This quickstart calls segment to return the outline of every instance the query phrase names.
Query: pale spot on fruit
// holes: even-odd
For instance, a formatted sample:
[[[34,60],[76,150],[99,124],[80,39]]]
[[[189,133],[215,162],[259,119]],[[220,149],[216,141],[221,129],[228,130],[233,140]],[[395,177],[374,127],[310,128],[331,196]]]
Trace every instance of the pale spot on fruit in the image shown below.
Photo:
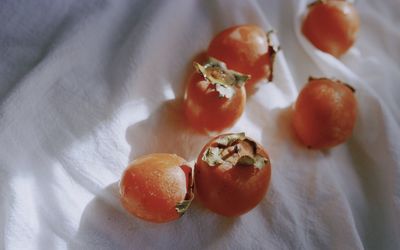
[[[352,14],[352,10],[350,6],[349,5],[345,5],[342,10],[345,15],[349,15]]]
[[[240,32],[240,27],[239,29],[235,29],[234,31],[230,33],[228,37],[232,39],[233,40],[241,41],[242,39],[242,34]]]
[[[206,91],[210,84],[209,82],[204,80],[205,81],[199,81],[198,84],[199,88],[204,92]]]
[[[266,35],[260,31],[256,30],[252,31],[253,28],[249,27],[241,27],[234,30],[234,31],[229,34],[229,39],[230,38],[239,42],[247,44],[247,46],[255,48],[251,51],[255,54],[251,56],[255,58],[256,55],[257,55],[262,55],[268,52],[267,39]],[[248,49],[243,48],[248,54]]]
[[[186,100],[187,105],[187,109],[190,110],[193,115],[193,116],[198,117],[200,115],[202,108],[197,104],[191,100],[189,99]]]

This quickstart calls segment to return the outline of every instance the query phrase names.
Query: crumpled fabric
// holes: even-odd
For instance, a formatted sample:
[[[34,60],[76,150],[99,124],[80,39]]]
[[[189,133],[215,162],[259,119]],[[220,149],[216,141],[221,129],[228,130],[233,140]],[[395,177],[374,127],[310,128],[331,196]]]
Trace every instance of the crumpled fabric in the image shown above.
[[[156,1],[101,0],[75,1],[20,1],[5,0],[0,3],[0,161],[0,249],[400,249],[400,243],[400,83],[400,32],[398,28],[400,4],[397,0],[376,1],[360,0],[355,3],[361,18],[361,29],[355,46],[339,60],[314,48],[302,35],[299,28],[308,2],[304,0],[244,1],[235,0],[201,1],[192,0]],[[142,221],[126,213],[119,202],[118,181],[127,164],[140,155],[158,152],[175,153],[192,162],[210,136],[195,133],[186,123],[181,109],[185,80],[192,70],[192,59],[205,50],[213,36],[226,27],[248,23],[257,24],[266,30],[275,29],[282,49],[277,55],[273,83],[261,82],[257,91],[248,98],[245,113],[229,132],[244,132],[264,146],[270,154],[272,165],[272,177],[268,193],[255,209],[237,218],[225,218],[207,210],[196,199],[182,219],[166,224],[155,224]],[[299,91],[305,84],[309,76],[332,77],[347,82],[356,88],[359,112],[353,135],[346,143],[328,150],[309,150],[298,142],[291,126],[292,107]]]

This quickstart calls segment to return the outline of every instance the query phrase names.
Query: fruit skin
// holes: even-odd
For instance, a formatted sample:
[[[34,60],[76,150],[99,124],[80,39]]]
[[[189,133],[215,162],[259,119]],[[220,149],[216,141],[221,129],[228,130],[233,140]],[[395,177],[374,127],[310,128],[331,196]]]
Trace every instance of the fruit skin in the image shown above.
[[[216,88],[216,86],[210,83],[199,73],[196,71],[192,73],[187,83],[183,104],[185,116],[192,127],[201,132],[219,132],[234,125],[234,124],[240,117],[244,111],[244,109],[246,102],[246,92],[243,86],[234,87],[235,91],[233,96],[229,98],[221,97]]]
[[[352,47],[356,39],[356,36],[359,29],[360,21],[357,11],[352,4],[346,1],[336,0],[329,0],[327,1],[319,1],[309,6],[309,10],[303,21],[302,28],[302,32],[307,39],[317,48],[338,58],[344,54],[348,49]]]
[[[269,161],[263,168],[259,169],[253,166],[239,166],[227,167],[222,164],[217,166],[209,166],[202,158],[205,151],[214,144],[217,139],[231,134],[225,134],[215,137],[204,146],[197,159],[195,166],[195,189],[196,197],[200,200],[203,205],[212,211],[221,215],[229,217],[233,217],[241,215],[253,209],[265,196],[270,182],[271,174],[271,166],[267,152],[261,145],[257,144],[260,154]]]
[[[241,25],[228,28],[224,30],[215,36],[210,43],[207,51],[208,55],[226,63],[228,68],[251,76],[245,87],[248,92],[253,90],[255,84],[263,78],[268,79],[272,76],[273,57],[266,32],[258,26],[248,24],[250,25]]]
[[[133,215],[147,221],[159,223],[167,222],[178,219],[180,216],[176,209],[176,205],[184,200],[187,193],[187,177],[181,166],[185,165],[185,160],[177,155],[158,153],[143,156],[138,158],[131,163],[123,173],[120,183],[121,202],[125,209]]]
[[[354,93],[354,89],[343,83],[325,78],[315,79],[311,78],[307,85],[303,88],[299,95],[295,104],[293,119],[293,126],[297,135],[302,143],[307,146],[314,149],[320,149],[332,147],[345,142],[351,135],[356,122],[357,110],[357,102]]]

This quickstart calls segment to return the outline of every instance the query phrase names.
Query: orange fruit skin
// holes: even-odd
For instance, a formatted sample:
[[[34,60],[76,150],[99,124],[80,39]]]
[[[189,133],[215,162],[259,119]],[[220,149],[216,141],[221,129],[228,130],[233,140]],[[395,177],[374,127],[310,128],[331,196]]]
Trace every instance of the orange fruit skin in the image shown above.
[[[201,159],[206,149],[214,143],[216,139],[223,135],[216,137],[206,144],[199,155],[195,167],[195,190],[196,196],[206,208],[218,214],[229,217],[239,216],[253,209],[264,197],[267,191],[270,182],[271,174],[271,164],[266,165],[263,169],[258,169],[253,166],[238,166],[226,169],[222,166],[210,166]],[[267,152],[261,146],[261,155],[269,160]]]
[[[355,96],[352,90],[343,84],[327,79],[318,79],[316,80],[311,80],[303,89],[300,93],[295,104],[293,120],[293,125],[296,133],[303,144],[311,148],[318,149],[333,147],[346,141],[351,135],[356,122],[357,110],[357,104]]]
[[[256,25],[239,25],[224,30],[215,36],[210,43],[207,51],[208,55],[226,63],[228,68],[239,72],[245,74],[251,75],[251,78],[246,82],[245,87],[247,91],[251,91],[257,82],[264,78],[269,79],[271,72],[271,61],[266,32]]]
[[[180,167],[187,161],[177,155],[157,153],[143,156],[138,158],[131,163],[123,173],[120,183],[120,189],[121,201],[124,208],[133,215],[147,221],[159,223],[167,222],[178,219],[180,217],[175,208],[177,203],[183,201],[187,192],[187,181],[185,173]]]
[[[302,24],[302,32],[307,39],[317,48],[338,58],[344,54],[348,49],[352,47],[356,39],[356,36],[359,29],[360,22],[358,14],[356,10],[352,4],[345,1],[335,0],[331,0],[324,3],[317,3],[311,6]]]
[[[197,130],[203,132],[219,132],[232,126],[240,117],[244,111],[246,100],[246,93],[244,87],[236,88],[235,94],[230,98],[220,97],[218,92],[216,90],[214,85],[210,84],[197,72],[193,72],[187,84],[184,99],[184,113],[189,123]]]

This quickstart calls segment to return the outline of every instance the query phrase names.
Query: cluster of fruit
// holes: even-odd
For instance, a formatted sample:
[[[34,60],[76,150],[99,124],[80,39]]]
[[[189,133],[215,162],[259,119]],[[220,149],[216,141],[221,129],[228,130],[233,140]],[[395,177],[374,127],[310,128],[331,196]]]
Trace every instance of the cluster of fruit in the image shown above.
[[[179,218],[189,207],[194,195],[209,209],[224,216],[238,216],[254,208],[265,196],[271,178],[271,162],[266,150],[259,144],[241,132],[236,134],[223,134],[215,137],[204,146],[193,167],[184,159],[174,154],[152,154],[140,157],[132,162],[124,172],[120,184],[121,201],[124,207],[131,213],[142,219],[154,222],[166,222]],[[193,63],[195,69],[188,81],[184,98],[184,112],[189,123],[197,130],[203,132],[220,132],[232,126],[243,113],[247,94],[252,92],[261,79],[272,80],[274,58],[279,49],[273,41],[271,32],[265,33],[260,27],[253,25],[242,25],[229,28],[221,32],[211,41],[207,50],[207,60]],[[350,137],[355,123],[357,112],[357,104],[354,94],[355,90],[349,84],[326,78],[311,78],[300,93],[295,103],[292,122],[293,127],[301,142],[310,148],[318,149],[332,147],[344,142]],[[316,47],[337,57],[341,55],[351,47],[354,42],[359,23],[357,14],[351,3],[340,0],[320,0],[308,6],[309,10],[303,21],[302,32]]]
[[[151,154],[140,157],[132,162],[125,171],[120,183],[121,201],[127,210],[138,217],[148,221],[157,222],[167,222],[179,218],[188,208],[194,196],[194,185],[197,198],[209,209],[224,216],[238,216],[248,211],[257,205],[265,195],[268,187],[271,175],[271,165],[269,157],[264,148],[243,133],[225,134],[215,137],[203,147],[195,163],[194,170],[186,160],[174,154]]]

